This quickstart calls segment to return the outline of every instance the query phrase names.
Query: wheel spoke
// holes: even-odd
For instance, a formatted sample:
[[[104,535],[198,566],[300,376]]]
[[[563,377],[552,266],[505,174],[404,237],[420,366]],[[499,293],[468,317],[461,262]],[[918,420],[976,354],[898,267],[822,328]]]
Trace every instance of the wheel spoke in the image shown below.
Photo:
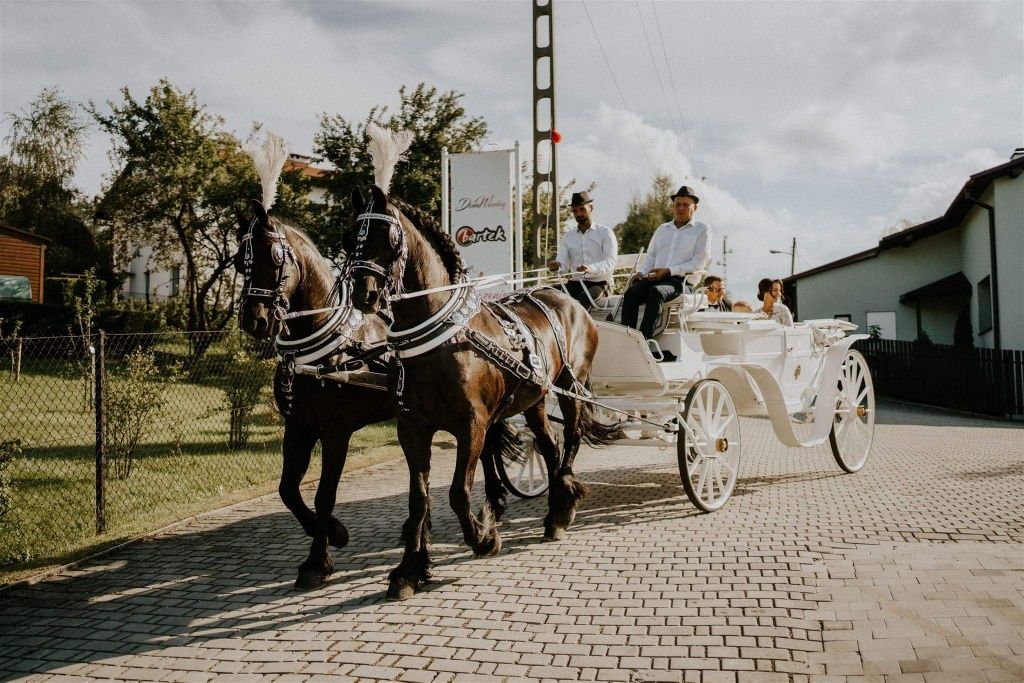
[[[706,486],[707,500],[710,502],[715,499],[713,492],[713,477],[706,477]],[[708,461],[706,468],[706,472],[712,469],[711,461]]]
[[[726,489],[721,477],[720,461],[716,460],[714,470],[714,476],[720,492],[723,493]]]
[[[719,399],[713,413],[713,422],[710,428],[715,435],[721,435],[720,424],[722,417],[722,412],[726,398],[725,392],[721,392]]]
[[[699,472],[698,480],[697,485],[695,489],[698,493],[701,491],[704,485],[706,470],[706,461],[704,461],[699,468],[695,467],[695,470]],[[696,461],[694,464],[697,465]]]
[[[728,426],[735,418],[735,414],[730,413],[725,419],[721,426],[720,430],[717,432],[720,434],[724,434],[725,430]],[[732,443],[732,441],[729,442]]]

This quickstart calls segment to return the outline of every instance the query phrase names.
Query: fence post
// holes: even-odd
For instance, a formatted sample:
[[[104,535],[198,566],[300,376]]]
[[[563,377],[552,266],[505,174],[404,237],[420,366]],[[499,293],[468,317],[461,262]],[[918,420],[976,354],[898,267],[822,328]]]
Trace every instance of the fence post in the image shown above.
[[[15,382],[19,382],[20,378],[22,355],[23,341],[21,336],[16,337],[14,363],[14,376]]]
[[[105,533],[106,522],[105,515],[105,489],[106,471],[105,434],[105,403],[104,399],[105,381],[105,360],[104,356],[105,340],[105,334],[101,329],[94,337],[93,359],[94,381],[94,400],[96,423],[95,443],[96,511],[96,531],[97,535]]]

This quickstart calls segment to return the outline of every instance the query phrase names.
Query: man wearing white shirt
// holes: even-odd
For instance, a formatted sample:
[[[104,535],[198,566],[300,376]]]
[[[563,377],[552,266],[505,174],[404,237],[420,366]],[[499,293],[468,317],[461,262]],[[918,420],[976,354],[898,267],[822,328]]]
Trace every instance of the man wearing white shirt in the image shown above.
[[[621,323],[630,327],[636,327],[639,305],[645,305],[645,313],[638,330],[648,339],[653,337],[654,327],[660,315],[664,302],[673,299],[683,292],[687,282],[693,287],[700,277],[686,275],[705,269],[710,261],[711,228],[705,223],[694,219],[700,200],[691,187],[683,186],[672,196],[674,219],[657,228],[624,296]]]
[[[606,226],[594,223],[591,218],[594,206],[592,199],[587,191],[572,194],[571,209],[578,226],[562,236],[556,259],[547,264],[548,270],[571,274],[571,280],[565,284],[567,293],[589,310],[592,300],[610,293],[612,276],[618,253],[617,241],[613,231]]]

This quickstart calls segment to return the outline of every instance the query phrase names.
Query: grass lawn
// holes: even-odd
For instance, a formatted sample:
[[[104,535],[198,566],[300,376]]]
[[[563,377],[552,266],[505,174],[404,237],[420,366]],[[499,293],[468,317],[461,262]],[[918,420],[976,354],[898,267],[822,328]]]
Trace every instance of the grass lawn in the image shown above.
[[[272,407],[269,384],[261,392],[252,415],[248,444],[235,450],[228,450],[229,411],[215,371],[196,381],[181,380],[167,387],[164,406],[147,418],[145,432],[127,479],[118,479],[110,462],[106,478],[106,533],[96,535],[95,413],[86,400],[85,381],[71,362],[25,360],[19,383],[8,372],[0,372],[0,441],[20,439],[22,450],[9,470],[14,485],[12,510],[0,518],[0,584],[10,582],[207,510],[275,490],[280,471],[281,421]],[[366,428],[354,435],[346,468],[350,470],[400,455],[392,422]],[[319,477],[319,457],[316,453],[306,480]],[[223,363],[227,356],[210,353],[210,363]],[[116,361],[108,362],[108,376],[117,377]]]

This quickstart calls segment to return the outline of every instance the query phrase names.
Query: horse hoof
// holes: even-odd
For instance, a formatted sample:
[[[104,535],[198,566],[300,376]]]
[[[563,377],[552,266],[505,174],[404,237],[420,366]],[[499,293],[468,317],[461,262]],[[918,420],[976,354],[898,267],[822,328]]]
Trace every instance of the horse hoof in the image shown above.
[[[328,535],[328,541],[331,546],[338,549],[345,547],[349,542],[349,537],[347,529],[338,519],[332,518],[329,528]]]
[[[561,541],[565,539],[567,535],[565,528],[557,527],[547,531],[546,530],[543,540],[546,542],[552,542]]]
[[[493,533],[491,537],[484,540],[474,548],[474,553],[477,557],[490,556],[494,556],[500,551],[502,544],[501,539],[499,534]]]
[[[404,601],[414,596],[415,592],[415,583],[406,579],[395,579],[390,582],[386,597],[390,601]]]
[[[324,585],[329,574],[315,569],[300,569],[299,573],[294,584],[294,588],[298,590],[314,590]]]

